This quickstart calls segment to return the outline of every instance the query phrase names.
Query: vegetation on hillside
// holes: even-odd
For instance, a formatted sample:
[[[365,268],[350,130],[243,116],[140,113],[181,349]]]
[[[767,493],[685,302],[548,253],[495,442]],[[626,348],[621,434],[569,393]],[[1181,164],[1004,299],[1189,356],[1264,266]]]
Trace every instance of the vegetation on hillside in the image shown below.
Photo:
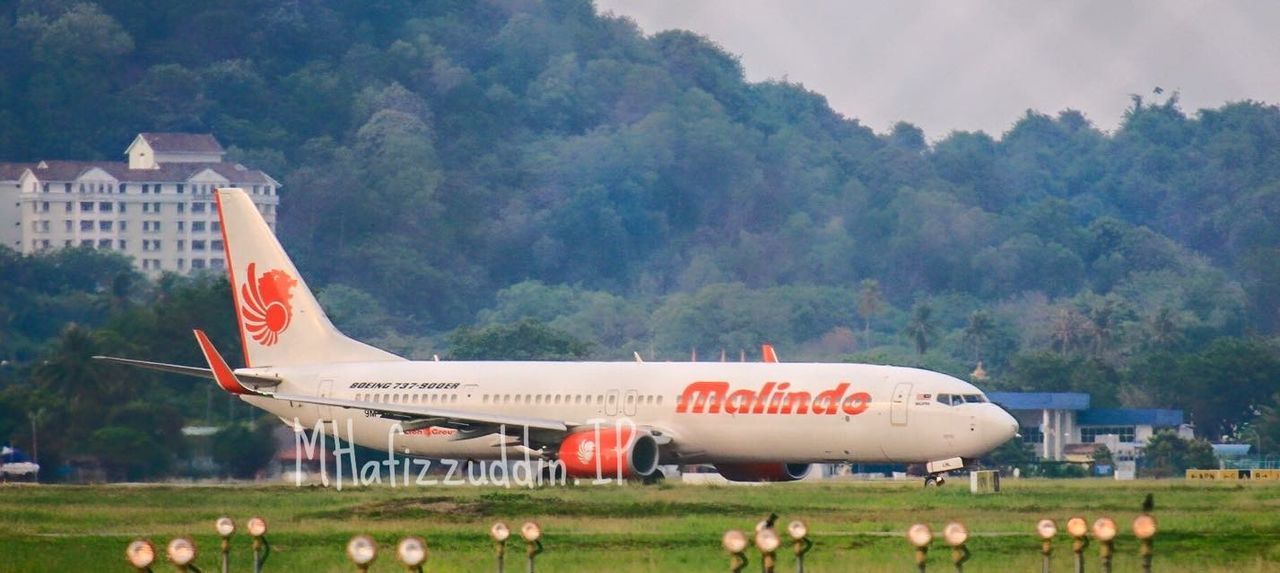
[[[966,377],[981,362],[990,388],[1089,391],[1095,406],[1179,407],[1212,439],[1251,431],[1270,449],[1280,441],[1275,398],[1280,376],[1280,107],[1248,100],[1188,113],[1173,96],[1134,97],[1119,128],[1103,133],[1078,111],[1026,112],[1003,135],[956,131],[933,143],[906,121],[881,134],[831,110],[822,96],[789,81],[746,82],[739,61],[706,39],[682,30],[645,35],[628,19],[599,14],[588,0],[391,2],[246,0],[229,3],[24,0],[0,4],[0,160],[116,158],[136,131],[212,131],[239,160],[283,180],[279,233],[336,321],[362,338],[411,356],[449,355],[451,341],[471,344],[453,355],[494,356],[503,334],[533,328],[556,349],[519,348],[519,356],[674,359],[755,356],[760,342],[774,343],[785,360],[854,360],[918,365]],[[0,436],[28,442],[26,413],[49,407],[66,444],[79,444],[144,392],[191,418],[227,418],[239,410],[206,407],[205,388],[78,364],[88,350],[198,364],[189,328],[212,330],[221,348],[237,348],[227,288],[214,278],[144,280],[109,255],[73,250],[35,258],[0,252],[0,378]],[[95,404],[95,413],[71,411],[81,402]]]

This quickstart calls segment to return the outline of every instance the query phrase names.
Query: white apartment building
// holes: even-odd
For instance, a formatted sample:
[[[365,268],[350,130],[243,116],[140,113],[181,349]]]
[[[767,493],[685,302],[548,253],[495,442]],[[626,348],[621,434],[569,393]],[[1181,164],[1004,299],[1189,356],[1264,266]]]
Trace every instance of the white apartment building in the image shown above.
[[[213,191],[220,187],[241,187],[247,191],[274,231],[279,200],[279,183],[261,171],[225,161],[223,148],[211,134],[141,133],[126,150],[128,162],[42,161],[30,164],[0,163],[0,242],[26,255],[51,249],[79,246],[115,250],[133,257],[136,266],[151,276],[164,271],[183,273],[226,265]]]

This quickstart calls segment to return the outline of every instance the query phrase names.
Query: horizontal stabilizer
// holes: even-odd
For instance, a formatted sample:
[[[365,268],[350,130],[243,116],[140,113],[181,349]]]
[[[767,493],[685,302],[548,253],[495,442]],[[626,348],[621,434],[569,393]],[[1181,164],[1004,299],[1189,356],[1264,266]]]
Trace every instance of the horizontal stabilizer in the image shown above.
[[[104,356],[93,356],[93,359],[103,362],[189,376],[211,379],[216,379],[211,368],[204,368],[131,359],[118,357]],[[274,377],[239,374],[235,374],[237,378],[252,386],[259,387],[274,387],[282,381]]]

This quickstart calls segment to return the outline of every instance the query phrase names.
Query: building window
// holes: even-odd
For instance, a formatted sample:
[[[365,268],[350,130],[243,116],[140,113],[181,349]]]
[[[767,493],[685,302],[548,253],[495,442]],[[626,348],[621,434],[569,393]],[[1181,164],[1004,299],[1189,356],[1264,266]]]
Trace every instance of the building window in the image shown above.
[[[183,203],[178,203],[177,206],[177,214],[181,214],[185,213],[185,206],[187,206]]]
[[[206,240],[191,240],[191,247],[193,251],[206,251]]]
[[[177,269],[181,270],[185,270],[186,263],[185,259],[180,258],[176,260]]]
[[[1092,443],[1096,441],[1099,436],[1109,435],[1113,434],[1118,436],[1121,442],[1135,442],[1135,427],[1131,426],[1087,426],[1081,428],[1082,443]]]
[[[72,191],[72,184],[68,182],[69,183],[65,183],[64,193],[71,193]]]
[[[191,209],[193,213],[202,213],[206,212],[206,204],[203,202],[194,202]]]
[[[206,265],[205,260],[201,259],[192,259],[191,264],[191,269],[204,269]]]
[[[45,220],[39,222],[40,231],[46,233],[50,232],[50,221]]]
[[[94,208],[93,202],[80,202],[80,212],[93,212]]]
[[[224,265],[223,259],[219,258],[210,259],[210,264],[211,268],[218,269],[223,269]]]
[[[201,221],[193,221],[191,227],[192,232],[201,232],[205,231],[206,226],[205,222]]]
[[[212,240],[210,243],[210,248],[213,250],[223,250],[223,241],[219,240]]]
[[[73,202],[65,202],[64,206],[66,214],[67,213],[71,213],[73,210]]]
[[[213,232],[219,232],[221,231],[221,227],[220,222],[216,221],[214,221],[210,223],[210,230]]]
[[[142,184],[141,189],[141,193],[144,194],[148,194],[150,191],[150,185],[148,184]]]
[[[99,212],[111,212],[113,209],[113,203],[108,201],[103,202],[99,202],[98,208]]]
[[[48,201],[44,201],[41,205],[41,211],[47,214],[50,210],[50,204]]]
[[[185,231],[185,222],[183,221],[178,221],[177,224],[177,230],[180,232]]]
[[[127,204],[123,202],[120,202],[118,206],[118,211],[122,214],[126,212],[126,208]]]
[[[73,222],[70,220],[64,220],[64,231],[67,232],[71,232],[73,229]]]
[[[93,240],[89,239],[83,239],[85,240],[81,240],[80,245],[81,247],[85,247],[92,248],[93,244]]]
[[[108,220],[99,221],[98,227],[100,231],[107,231],[107,232],[111,231],[113,226],[113,222]]]
[[[98,242],[98,249],[110,249],[112,245],[112,239],[100,239]]]
[[[185,193],[184,192],[184,184],[176,184],[176,193],[181,194]]]
[[[120,240],[119,241],[119,249],[121,250],[125,250],[127,249],[127,245],[126,240],[122,239]]]
[[[127,191],[127,184],[123,183],[120,183],[118,189],[118,193],[121,194],[125,194]]]
[[[123,232],[127,230],[127,221],[119,221],[119,223],[118,227],[119,231]]]
[[[80,230],[85,232],[93,230],[93,226],[94,222],[91,220],[81,220],[80,223]]]
[[[50,188],[49,183],[46,182],[41,185],[42,186],[42,190],[44,193],[48,193]]]

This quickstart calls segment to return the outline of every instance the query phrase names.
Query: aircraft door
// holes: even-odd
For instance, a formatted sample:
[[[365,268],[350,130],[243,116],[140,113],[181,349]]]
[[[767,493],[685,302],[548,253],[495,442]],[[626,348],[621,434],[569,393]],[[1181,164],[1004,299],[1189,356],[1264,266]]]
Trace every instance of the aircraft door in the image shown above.
[[[332,397],[333,379],[322,379],[319,384],[319,389],[318,396],[324,398],[328,398]],[[319,416],[322,420],[333,420],[333,407],[321,405],[317,407]]]
[[[627,390],[625,396],[623,407],[624,414],[628,416],[635,416],[638,402],[638,390]]]
[[[910,402],[910,396],[912,385],[911,383],[899,383],[894,388],[891,400],[891,424],[895,426],[903,426],[907,425],[908,419],[908,406]]]
[[[614,416],[618,414],[619,408],[619,391],[615,389],[616,390],[610,390],[606,393],[605,402],[605,413],[609,416]]]

